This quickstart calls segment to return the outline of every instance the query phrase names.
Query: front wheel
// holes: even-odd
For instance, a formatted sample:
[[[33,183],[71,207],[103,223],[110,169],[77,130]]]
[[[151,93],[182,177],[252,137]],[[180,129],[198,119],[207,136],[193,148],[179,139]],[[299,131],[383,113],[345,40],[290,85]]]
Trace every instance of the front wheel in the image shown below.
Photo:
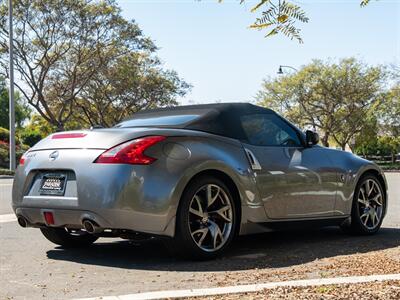
[[[351,218],[351,222],[345,229],[353,233],[360,234],[374,234],[379,230],[382,224],[386,206],[386,200],[382,185],[376,176],[372,175],[364,175],[359,181],[356,187],[353,199]]]
[[[176,234],[175,238],[168,242],[169,248],[173,248],[183,255],[193,259],[211,259],[222,253],[229,245],[233,239],[237,226],[237,216],[235,202],[232,193],[224,183],[217,178],[209,176],[204,176],[196,179],[187,187],[181,199],[181,202],[177,213]]]
[[[96,241],[99,238],[81,230],[71,230],[64,228],[55,228],[47,227],[40,229],[43,235],[50,241],[65,248],[83,247],[90,245]]]

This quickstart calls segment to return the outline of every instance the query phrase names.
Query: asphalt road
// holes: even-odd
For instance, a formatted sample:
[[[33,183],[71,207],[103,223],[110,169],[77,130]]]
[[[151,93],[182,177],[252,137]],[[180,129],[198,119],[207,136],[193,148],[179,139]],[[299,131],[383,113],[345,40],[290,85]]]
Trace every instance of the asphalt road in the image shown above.
[[[391,258],[399,263],[400,237],[400,173],[387,173],[390,193],[389,212],[380,233],[371,237],[349,236],[334,228],[330,228],[311,231],[270,233],[239,238],[224,258],[209,262],[191,262],[183,261],[169,255],[159,242],[151,241],[140,245],[117,239],[100,239],[94,246],[84,249],[65,250],[55,246],[43,238],[38,229],[22,229],[14,222],[0,224],[0,299],[63,299],[124,294],[147,291],[220,286],[229,283],[237,284],[263,282],[267,280],[281,280],[301,278],[317,278],[328,276],[337,269],[344,268],[341,275],[358,274],[353,265],[361,265],[362,276],[367,272],[363,265],[369,265],[368,258],[372,263],[370,272],[386,272],[381,267]],[[8,214],[12,212],[10,205],[11,179],[0,179],[0,214]],[[400,273],[400,269],[392,261],[388,266],[388,272]]]

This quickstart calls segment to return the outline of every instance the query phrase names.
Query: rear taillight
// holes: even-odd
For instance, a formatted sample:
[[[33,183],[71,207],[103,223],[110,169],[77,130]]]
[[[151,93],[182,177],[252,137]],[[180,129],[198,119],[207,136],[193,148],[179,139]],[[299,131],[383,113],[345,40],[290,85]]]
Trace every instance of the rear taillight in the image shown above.
[[[28,153],[28,151],[26,152],[20,157],[19,161],[19,165],[23,166],[25,162],[27,153]]]
[[[94,161],[95,163],[118,164],[132,164],[147,165],[152,163],[157,159],[146,155],[143,153],[150,147],[161,141],[165,140],[167,138],[163,136],[148,136],[141,138],[137,139],[118,145],[108,150],[103,153]]]

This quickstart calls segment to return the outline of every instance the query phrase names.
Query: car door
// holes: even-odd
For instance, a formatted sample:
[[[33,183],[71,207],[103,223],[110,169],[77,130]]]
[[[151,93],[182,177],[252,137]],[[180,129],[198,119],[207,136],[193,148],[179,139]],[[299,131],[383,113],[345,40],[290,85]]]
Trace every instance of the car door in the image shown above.
[[[324,154],[324,148],[317,146],[305,147],[300,132],[285,120],[274,113],[268,114],[254,114],[241,117],[241,124],[247,138],[243,145],[247,150],[250,160],[254,160],[258,166],[255,171],[257,185],[268,217],[272,219],[296,219],[332,216],[334,211],[337,187],[337,178],[335,169],[328,156]]]

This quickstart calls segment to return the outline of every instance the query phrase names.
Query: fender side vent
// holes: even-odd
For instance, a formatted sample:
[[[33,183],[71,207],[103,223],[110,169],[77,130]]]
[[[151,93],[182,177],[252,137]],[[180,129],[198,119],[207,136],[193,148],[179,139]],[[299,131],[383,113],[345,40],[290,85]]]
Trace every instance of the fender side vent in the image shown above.
[[[251,166],[252,170],[261,170],[262,168],[259,162],[255,156],[249,149],[245,148],[244,149],[245,151],[248,159]]]

